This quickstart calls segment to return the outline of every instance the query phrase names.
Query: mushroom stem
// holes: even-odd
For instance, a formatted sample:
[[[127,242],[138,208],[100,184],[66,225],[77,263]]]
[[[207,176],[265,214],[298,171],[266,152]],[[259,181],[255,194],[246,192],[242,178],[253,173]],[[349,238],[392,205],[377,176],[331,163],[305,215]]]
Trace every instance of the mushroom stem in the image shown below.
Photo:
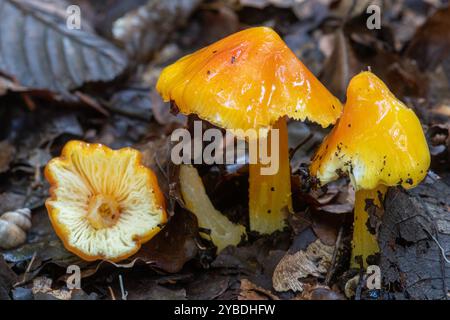
[[[266,175],[262,174],[261,169],[266,166],[260,162],[260,156],[257,164],[250,164],[249,169],[249,212],[250,230],[258,232],[262,234],[269,234],[273,232],[284,228],[288,212],[292,212],[289,154],[287,136],[288,138],[286,119],[281,117],[272,128],[279,130],[279,146],[278,171],[272,175]],[[273,161],[277,159],[272,154],[271,148],[272,130],[268,138],[268,152],[271,156]]]
[[[379,248],[376,235],[377,231],[375,226],[376,224],[376,220],[371,223],[371,219],[381,218],[380,214],[383,210],[374,210],[372,209],[382,208],[387,187],[383,185],[380,185],[374,189],[366,190],[358,190],[355,195],[354,217],[353,232],[352,249],[351,266],[354,268],[360,268],[361,264],[365,269],[368,265],[367,258],[379,252]]]
[[[245,235],[245,227],[241,225],[232,223],[229,219],[220,212],[214,208],[206,192],[202,181],[195,167],[188,165],[180,165],[180,180],[181,192],[187,209],[193,213],[197,218],[199,227],[210,230],[210,237],[212,241],[217,247],[217,254],[226,247],[230,245],[237,246]]]

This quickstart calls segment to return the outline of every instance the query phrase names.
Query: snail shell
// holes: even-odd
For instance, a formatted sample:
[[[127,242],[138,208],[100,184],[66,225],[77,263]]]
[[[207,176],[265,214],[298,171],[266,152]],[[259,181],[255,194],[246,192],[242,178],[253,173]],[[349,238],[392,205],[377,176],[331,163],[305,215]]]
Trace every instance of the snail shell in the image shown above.
[[[22,244],[26,241],[27,234],[26,233],[31,227],[31,212],[28,208],[23,208],[15,211],[9,212],[4,213],[0,218],[0,248],[5,249],[11,249],[18,246]]]

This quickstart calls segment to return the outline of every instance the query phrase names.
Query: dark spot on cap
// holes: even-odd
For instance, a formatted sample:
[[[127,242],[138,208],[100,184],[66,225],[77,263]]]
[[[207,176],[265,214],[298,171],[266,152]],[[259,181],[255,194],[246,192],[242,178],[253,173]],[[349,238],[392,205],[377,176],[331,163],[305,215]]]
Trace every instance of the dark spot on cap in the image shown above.
[[[351,126],[351,124],[348,124],[349,129]]]
[[[275,191],[275,188],[273,187],[272,186],[270,190],[273,192]]]
[[[266,211],[268,212],[266,213],[269,213],[270,215],[271,211],[270,209]]]
[[[332,103],[332,108],[335,109],[334,103],[333,105]]]
[[[207,70],[207,75],[210,75],[211,73],[211,71],[209,70]]]
[[[413,185],[413,179],[409,178],[406,180],[406,184],[407,183],[411,185]]]
[[[232,56],[231,61],[232,64],[234,64],[236,60],[236,57],[234,56]]]
[[[211,52],[214,54],[217,53],[217,50],[215,50]]]

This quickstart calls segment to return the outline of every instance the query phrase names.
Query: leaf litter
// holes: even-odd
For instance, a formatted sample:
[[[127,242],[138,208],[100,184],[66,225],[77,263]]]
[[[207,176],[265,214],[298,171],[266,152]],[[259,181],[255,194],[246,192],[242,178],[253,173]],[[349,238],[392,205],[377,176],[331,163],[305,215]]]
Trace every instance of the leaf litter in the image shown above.
[[[386,270],[381,297],[385,299],[441,299],[448,288],[448,231],[448,194],[450,179],[449,111],[450,59],[448,24],[448,8],[443,1],[398,1],[394,3],[379,1],[383,6],[383,28],[372,32],[365,27],[367,2],[337,1],[249,1],[153,0],[109,1],[109,5],[81,0],[71,1],[81,7],[86,18],[80,31],[65,29],[65,1],[55,0],[42,3],[31,1],[0,0],[0,195],[0,213],[27,207],[32,209],[32,224],[26,243],[15,249],[0,252],[0,299],[120,299],[124,288],[128,293],[127,299],[264,299],[336,300],[345,298],[345,283],[356,274],[348,267],[354,192],[344,178],[318,190],[311,188],[306,168],[314,151],[328,131],[310,123],[289,122],[294,211],[285,230],[269,236],[248,233],[248,239],[217,254],[211,240],[198,236],[202,232],[194,215],[184,208],[178,178],[178,169],[170,161],[170,135],[173,130],[187,125],[186,117],[171,115],[169,106],[161,101],[154,88],[158,76],[163,67],[190,52],[248,26],[263,25],[275,28],[295,53],[335,95],[343,99],[348,82],[353,75],[369,68],[379,75],[400,98],[419,115],[427,133],[432,156],[432,170],[426,183],[411,191],[392,190],[388,193],[379,234],[380,264]],[[122,263],[84,262],[67,251],[53,232],[43,205],[48,195],[48,186],[43,177],[43,167],[71,139],[100,142],[114,148],[134,146],[143,152],[145,164],[155,171],[167,201],[170,218],[164,229],[137,253]],[[232,221],[248,226],[248,171],[246,165],[237,167],[199,165],[197,168],[212,204]],[[67,265],[80,265],[82,278],[82,290],[69,290],[65,284]],[[367,289],[363,287],[359,298],[371,298]],[[412,206],[418,215],[409,216]],[[418,223],[406,223],[407,218]]]

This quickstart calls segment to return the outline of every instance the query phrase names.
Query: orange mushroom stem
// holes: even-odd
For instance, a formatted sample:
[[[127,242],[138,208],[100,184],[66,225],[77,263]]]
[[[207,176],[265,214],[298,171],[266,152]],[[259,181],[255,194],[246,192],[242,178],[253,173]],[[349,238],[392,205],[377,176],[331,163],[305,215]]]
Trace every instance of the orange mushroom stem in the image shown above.
[[[313,158],[310,168],[311,175],[317,178],[321,184],[325,184],[338,178],[341,173],[347,173],[356,192],[355,200],[352,260],[351,265],[359,268],[361,261],[365,268],[368,263],[367,259],[379,251],[377,243],[376,233],[377,225],[372,222],[380,218],[383,210],[379,210],[379,214],[370,209],[383,207],[384,194],[389,186],[401,186],[407,189],[414,187],[424,179],[430,164],[430,155],[426,140],[419,120],[412,110],[407,107],[392,94],[387,87],[380,79],[370,72],[362,72],[351,80],[347,90],[347,100],[340,120],[323,142]]]

